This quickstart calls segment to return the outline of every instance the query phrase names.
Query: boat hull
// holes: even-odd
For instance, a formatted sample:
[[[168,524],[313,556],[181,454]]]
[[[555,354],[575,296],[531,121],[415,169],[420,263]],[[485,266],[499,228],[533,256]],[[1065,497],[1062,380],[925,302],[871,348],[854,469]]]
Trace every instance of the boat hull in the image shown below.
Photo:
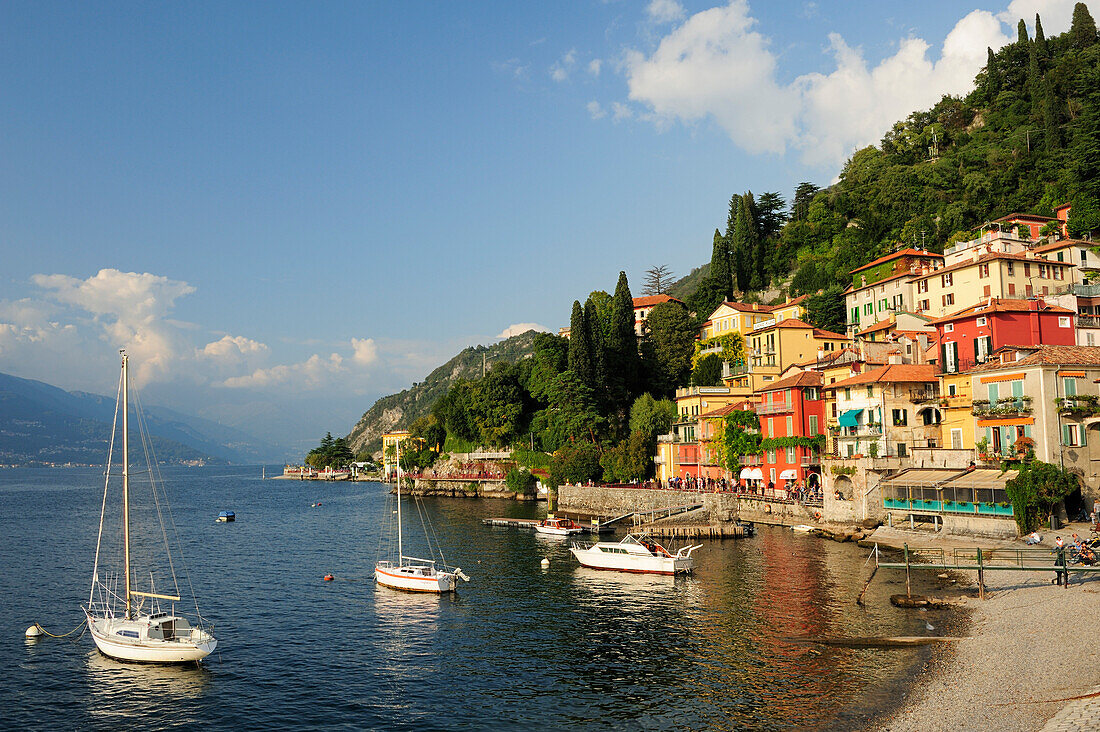
[[[100,626],[106,621],[89,619],[89,628],[93,639],[99,651],[105,655],[117,660],[134,662],[164,664],[197,662],[209,655],[217,647],[217,640],[212,638],[204,642],[194,643],[178,640],[165,641],[151,640],[128,641],[116,640],[105,634]]]
[[[690,573],[694,567],[694,560],[689,557],[663,557],[620,554],[612,554],[584,549],[570,548],[571,552],[581,565],[593,569],[643,574],[672,575]]]
[[[582,533],[582,529],[576,528],[565,529],[556,527],[552,527],[536,526],[536,532],[544,535],[565,536],[573,535]]]
[[[375,567],[375,577],[377,584],[395,589],[412,592],[434,593],[439,594],[455,592],[457,584],[457,580],[455,576],[449,573],[440,572],[430,575],[424,575],[420,576],[402,572],[396,569]]]

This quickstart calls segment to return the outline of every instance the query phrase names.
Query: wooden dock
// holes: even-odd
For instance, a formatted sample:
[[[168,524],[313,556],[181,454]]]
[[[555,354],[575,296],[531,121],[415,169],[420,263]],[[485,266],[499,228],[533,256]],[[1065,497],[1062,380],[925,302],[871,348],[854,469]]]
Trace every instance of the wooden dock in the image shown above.
[[[501,527],[523,529],[533,529],[541,523],[541,519],[508,518],[500,517],[494,518],[486,518],[482,519],[482,523],[486,525]],[[610,533],[614,531],[613,527],[600,525],[574,520],[577,526],[582,529],[585,533]],[[564,516],[559,516],[559,518],[564,518]]]
[[[741,538],[745,536],[745,530],[742,526],[735,524],[705,525],[671,525],[651,524],[638,527],[638,530],[656,538],[687,539],[696,539],[700,538],[709,539]]]

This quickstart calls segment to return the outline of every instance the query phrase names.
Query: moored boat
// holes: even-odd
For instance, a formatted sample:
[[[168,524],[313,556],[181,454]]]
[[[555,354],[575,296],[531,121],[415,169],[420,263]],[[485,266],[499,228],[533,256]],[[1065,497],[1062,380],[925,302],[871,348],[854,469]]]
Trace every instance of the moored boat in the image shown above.
[[[217,518],[216,522],[226,523],[227,522],[235,522],[235,513],[232,511],[222,511]]]
[[[570,551],[583,566],[602,570],[669,575],[689,573],[694,569],[694,560],[690,554],[703,545],[695,545],[682,547],[674,554],[667,549],[644,534],[630,534],[619,542],[600,542],[594,543],[574,542]]]
[[[121,539],[122,576],[101,567],[101,555],[107,555],[104,525],[107,518],[108,496],[114,469],[115,430],[111,434],[92,584],[87,605],[83,608],[91,636],[100,652],[117,660],[156,663],[177,663],[199,661],[216,649],[217,641],[198,615],[196,626],[175,611],[175,603],[182,599],[163,521],[160,527],[167,556],[167,578],[173,593],[158,592],[153,585],[153,563],[148,564],[148,590],[138,590],[132,561],[130,508],[131,488],[128,442],[128,356],[122,351],[122,370],[116,407],[116,426],[121,416]],[[151,455],[148,478],[159,517],[161,504],[168,500],[158,485],[154,459]],[[172,602],[170,613],[161,609],[160,601]],[[142,429],[142,443],[147,444],[148,436]],[[138,413],[138,424],[140,429],[145,423]]]
[[[568,518],[548,518],[538,524],[535,528],[536,532],[549,535],[566,536],[582,533],[583,529]]]

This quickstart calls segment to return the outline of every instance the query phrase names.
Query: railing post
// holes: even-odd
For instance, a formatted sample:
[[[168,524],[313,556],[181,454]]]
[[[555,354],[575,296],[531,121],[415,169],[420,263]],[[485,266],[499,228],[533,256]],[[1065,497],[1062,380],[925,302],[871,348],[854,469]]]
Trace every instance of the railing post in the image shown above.
[[[906,574],[906,593],[907,597],[911,597],[910,572],[910,568],[908,544],[904,543],[904,550]]]
[[[982,549],[978,547],[977,552],[978,574],[978,579],[979,599],[985,600],[984,579],[983,554]]]

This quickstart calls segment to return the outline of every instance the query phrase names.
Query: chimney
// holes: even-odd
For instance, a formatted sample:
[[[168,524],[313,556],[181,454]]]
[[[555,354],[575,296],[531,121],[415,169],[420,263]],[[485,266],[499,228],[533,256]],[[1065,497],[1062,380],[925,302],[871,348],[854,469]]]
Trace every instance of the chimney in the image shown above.
[[[754,302],[752,305],[753,306],[753,310],[755,311],[759,310],[759,303]]]

